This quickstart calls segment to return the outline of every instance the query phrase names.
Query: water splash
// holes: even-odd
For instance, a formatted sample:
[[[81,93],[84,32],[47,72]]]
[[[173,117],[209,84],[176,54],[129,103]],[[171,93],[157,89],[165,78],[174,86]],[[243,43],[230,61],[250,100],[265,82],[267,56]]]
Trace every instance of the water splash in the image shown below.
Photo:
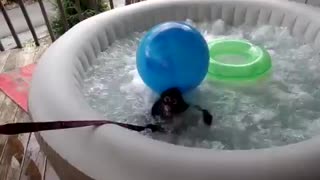
[[[208,109],[214,114],[214,127],[206,128],[199,126],[190,126],[188,130],[178,137],[171,134],[165,135],[153,135],[148,132],[143,133],[149,137],[185,146],[218,149],[252,149],[279,146],[302,141],[320,133],[320,90],[320,77],[316,75],[319,68],[319,53],[313,49],[310,45],[302,43],[292,37],[286,28],[269,26],[253,27],[242,26],[238,27],[229,27],[221,20],[210,23],[195,23],[190,20],[186,22],[197,27],[208,41],[218,37],[235,38],[244,38],[267,49],[273,60],[273,71],[269,78],[250,86],[239,86],[229,87],[213,84],[206,80],[197,90],[186,95],[187,100],[192,102]],[[90,105],[96,110],[100,112],[108,119],[123,122],[138,124],[149,123],[153,121],[149,111],[157,96],[144,85],[137,72],[135,65],[135,54],[138,42],[144,33],[133,33],[127,38],[114,42],[105,52],[101,53],[96,63],[88,72],[84,84],[83,92]]]

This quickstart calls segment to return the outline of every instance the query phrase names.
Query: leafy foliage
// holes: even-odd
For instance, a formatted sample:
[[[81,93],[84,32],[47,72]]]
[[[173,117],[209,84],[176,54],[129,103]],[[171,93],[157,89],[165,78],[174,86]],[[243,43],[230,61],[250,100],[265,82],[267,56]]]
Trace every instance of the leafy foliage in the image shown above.
[[[72,27],[81,21],[80,19],[81,19],[78,13],[76,5],[75,0],[63,0],[62,2],[66,17],[66,19],[70,28]],[[98,13],[94,8],[89,7],[89,4],[80,3],[81,12],[80,12],[83,18],[84,19],[88,18],[102,12],[106,11],[110,9],[109,4],[104,2],[101,0],[97,0],[98,9]],[[65,33],[63,21],[60,10],[58,13],[51,21],[51,23],[54,34],[58,37]],[[88,3],[88,0],[84,0],[87,1]]]

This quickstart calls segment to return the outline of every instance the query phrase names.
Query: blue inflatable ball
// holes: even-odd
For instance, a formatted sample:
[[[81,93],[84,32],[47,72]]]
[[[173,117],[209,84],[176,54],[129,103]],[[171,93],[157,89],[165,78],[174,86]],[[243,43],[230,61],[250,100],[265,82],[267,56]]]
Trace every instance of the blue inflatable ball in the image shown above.
[[[182,22],[165,22],[154,27],[142,38],[137,51],[137,69],[142,79],[146,85],[159,94],[168,89],[174,87],[179,88],[183,93],[191,90],[197,87],[203,80],[208,72],[209,60],[209,51],[208,46],[203,36],[194,27]]]

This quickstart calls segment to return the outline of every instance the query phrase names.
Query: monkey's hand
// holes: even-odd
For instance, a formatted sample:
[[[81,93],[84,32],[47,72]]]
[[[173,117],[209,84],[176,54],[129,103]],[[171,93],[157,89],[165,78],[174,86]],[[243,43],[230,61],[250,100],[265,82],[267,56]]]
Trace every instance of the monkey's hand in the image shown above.
[[[211,126],[213,117],[210,113],[210,112],[204,109],[202,109],[203,116],[203,120],[206,125]]]

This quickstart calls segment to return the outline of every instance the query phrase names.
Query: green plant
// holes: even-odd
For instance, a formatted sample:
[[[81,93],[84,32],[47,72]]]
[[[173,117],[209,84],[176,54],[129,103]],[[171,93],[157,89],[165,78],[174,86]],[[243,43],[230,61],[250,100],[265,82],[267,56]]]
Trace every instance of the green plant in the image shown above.
[[[81,9],[79,15],[78,12],[77,7],[75,1],[76,0],[62,0],[62,4],[64,9],[67,22],[70,28],[80,22],[80,21],[95,15],[101,12],[102,12],[106,11],[110,9],[109,4],[105,2],[102,1],[104,0],[97,0],[98,9],[98,13],[92,6],[92,3],[87,3],[90,1],[95,1],[93,0],[86,0],[82,1],[80,0],[80,7]],[[51,23],[54,34],[58,37],[65,33],[64,25],[60,10],[58,10],[58,14],[51,20]],[[56,3],[55,3],[57,8],[58,7]]]

